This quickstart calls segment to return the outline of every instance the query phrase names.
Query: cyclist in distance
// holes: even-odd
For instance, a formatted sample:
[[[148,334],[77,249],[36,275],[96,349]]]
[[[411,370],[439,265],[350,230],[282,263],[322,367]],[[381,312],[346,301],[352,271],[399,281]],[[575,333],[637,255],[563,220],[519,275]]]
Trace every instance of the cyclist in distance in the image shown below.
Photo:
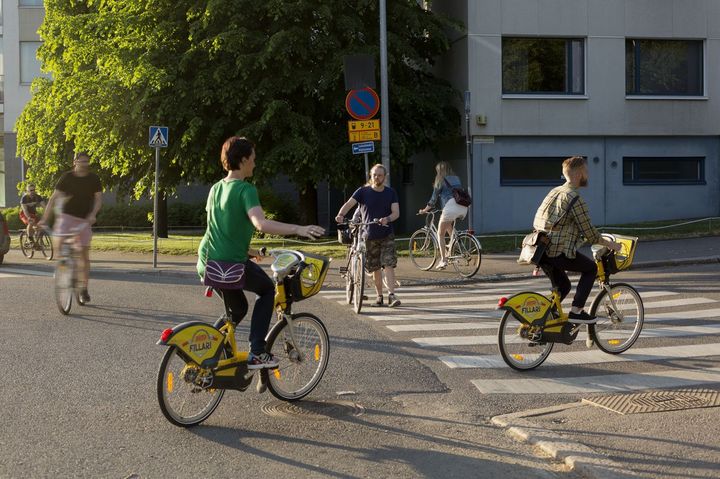
[[[603,245],[618,252],[621,247],[619,243],[602,238],[599,232],[592,225],[586,205],[578,190],[588,184],[588,172],[586,160],[581,156],[566,158],[562,165],[562,171],[567,183],[551,190],[542,202],[535,215],[533,223],[534,230],[546,232],[550,239],[550,243],[540,263],[546,273],[550,271],[552,283],[558,287],[563,300],[570,291],[571,285],[566,271],[580,272],[581,276],[578,282],[568,321],[572,323],[591,323],[596,320],[583,310],[597,274],[596,262],[576,250],[585,243]],[[577,197],[569,211],[570,202]],[[559,222],[552,228],[560,217]]]
[[[440,161],[435,166],[436,174],[433,184],[433,190],[432,195],[425,208],[419,210],[419,213],[424,214],[435,208],[439,200],[442,211],[438,225],[438,242],[440,253],[440,261],[436,268],[440,270],[445,269],[448,263],[447,256],[448,254],[445,239],[446,235],[450,235],[453,227],[453,221],[465,218],[468,211],[468,207],[457,204],[453,196],[453,188],[457,188],[462,186],[460,178],[456,176],[448,163],[444,161]]]
[[[90,303],[88,288],[90,265],[89,253],[92,236],[91,226],[96,222],[96,216],[102,204],[102,187],[100,177],[89,169],[90,154],[83,152],[77,152],[74,158],[73,169],[63,174],[56,185],[55,189],[49,200],[44,212],[40,225],[46,224],[50,213],[57,202],[59,206],[59,213],[56,218],[53,229],[56,234],[68,234],[79,229],[78,237],[81,248],[80,263],[80,299],[82,303]]]
[[[40,195],[36,193],[36,188],[34,184],[28,183],[26,187],[26,192],[21,197],[20,204],[21,208],[19,212],[20,219],[26,226],[26,230],[28,238],[32,243],[34,240],[34,234],[35,228],[38,222],[37,215],[37,206],[45,206],[45,200]]]
[[[394,270],[397,265],[397,259],[393,229],[391,223],[399,218],[399,203],[398,196],[395,190],[385,185],[386,171],[382,164],[375,164],[370,171],[370,180],[367,185],[358,188],[348,200],[341,207],[335,219],[339,223],[343,222],[347,213],[358,204],[363,222],[368,223],[375,219],[379,219],[381,225],[373,224],[366,227],[367,237],[366,245],[367,249],[367,271],[373,274],[377,298],[373,306],[383,306],[383,282],[382,275],[384,270],[388,295],[388,304],[391,308],[401,304],[395,293],[395,277]]]
[[[256,187],[246,180],[252,176],[256,163],[255,144],[243,137],[234,136],[227,139],[221,149],[220,162],[227,175],[211,187],[206,205],[207,219],[207,228],[198,248],[197,270],[201,278],[205,276],[205,268],[208,260],[222,261],[245,264],[245,289],[222,289],[218,290],[235,325],[247,314],[248,303],[243,290],[257,294],[252,316],[249,336],[250,350],[248,369],[275,368],[279,362],[269,353],[265,351],[266,344],[265,340],[272,317],[275,287],[273,282],[260,266],[250,260],[250,256],[259,257],[259,253],[249,247],[254,231],[280,235],[298,235],[313,239],[325,234],[324,228],[314,225],[303,226],[279,222],[266,218],[259,199]]]

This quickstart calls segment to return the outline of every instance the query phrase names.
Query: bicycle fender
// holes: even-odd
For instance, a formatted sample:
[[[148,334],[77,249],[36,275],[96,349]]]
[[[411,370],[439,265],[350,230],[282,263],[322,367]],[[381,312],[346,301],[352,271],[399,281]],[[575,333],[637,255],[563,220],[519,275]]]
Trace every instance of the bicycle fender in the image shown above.
[[[512,313],[518,320],[527,324],[531,324],[538,320],[544,319],[552,306],[552,302],[545,296],[534,292],[521,292],[510,297],[499,309],[503,309]]]
[[[175,346],[190,358],[198,364],[202,364],[206,360],[216,356],[223,342],[223,334],[217,329],[211,325],[200,321],[190,321],[179,324],[172,328],[172,332],[164,341],[161,339],[155,344],[167,346]]]

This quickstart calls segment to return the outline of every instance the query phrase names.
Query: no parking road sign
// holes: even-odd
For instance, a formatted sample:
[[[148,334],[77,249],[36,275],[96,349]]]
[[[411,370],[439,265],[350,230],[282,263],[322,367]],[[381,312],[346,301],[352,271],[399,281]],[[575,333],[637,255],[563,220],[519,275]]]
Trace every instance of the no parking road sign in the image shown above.
[[[370,88],[359,89],[351,90],[346,97],[346,108],[351,117],[355,118],[357,120],[367,120],[372,118],[378,113],[380,106],[380,101],[376,92]]]

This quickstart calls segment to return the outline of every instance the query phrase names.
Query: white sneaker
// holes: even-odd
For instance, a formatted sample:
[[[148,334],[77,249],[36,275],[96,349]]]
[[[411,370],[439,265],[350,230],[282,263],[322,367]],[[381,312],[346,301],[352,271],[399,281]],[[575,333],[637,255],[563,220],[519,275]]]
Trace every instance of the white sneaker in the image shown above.
[[[435,268],[435,269],[440,270],[442,270],[446,268],[448,263],[447,260],[442,260]]]

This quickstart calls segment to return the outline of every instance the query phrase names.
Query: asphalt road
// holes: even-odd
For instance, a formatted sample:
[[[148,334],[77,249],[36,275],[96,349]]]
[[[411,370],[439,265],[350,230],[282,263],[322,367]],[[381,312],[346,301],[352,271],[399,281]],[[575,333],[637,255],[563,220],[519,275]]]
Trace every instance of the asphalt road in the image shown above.
[[[489,421],[493,415],[530,405],[531,401],[480,395],[464,376],[443,372],[427,354],[349,311],[347,307],[319,296],[295,305],[297,311],[306,310],[324,318],[332,339],[330,366],[320,385],[306,400],[290,407],[267,394],[228,392],[216,412],[201,426],[186,430],[168,424],[158,408],[155,386],[157,368],[164,349],[155,344],[162,329],[189,319],[213,322],[222,310],[217,299],[206,299],[194,281],[115,272],[98,275],[91,283],[92,303],[85,307],[74,305],[69,317],[59,315],[52,297],[52,278],[45,274],[18,274],[16,265],[12,274],[0,269],[0,333],[5,341],[0,353],[4,369],[4,384],[0,391],[3,425],[0,477],[86,477],[141,478],[235,476],[331,477],[348,478],[373,477],[515,477],[520,478],[579,477],[563,464],[537,455],[532,447],[516,442]]]

